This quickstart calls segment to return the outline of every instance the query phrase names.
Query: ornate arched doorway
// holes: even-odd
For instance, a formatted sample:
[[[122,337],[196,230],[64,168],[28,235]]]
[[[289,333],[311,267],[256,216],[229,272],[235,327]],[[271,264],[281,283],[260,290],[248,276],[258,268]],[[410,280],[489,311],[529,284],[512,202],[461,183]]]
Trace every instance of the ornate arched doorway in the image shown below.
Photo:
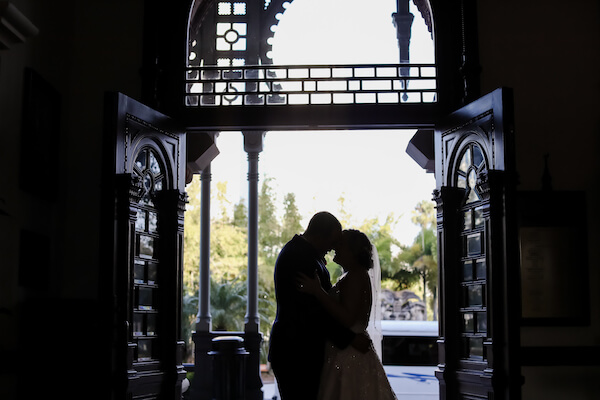
[[[227,57],[227,65],[211,65],[189,66],[189,16],[204,15],[213,6],[213,18],[228,17],[230,21],[214,22],[226,24],[214,30],[214,51],[233,52],[254,47],[251,25],[241,26],[235,18],[249,12],[248,6],[224,5],[220,11],[217,2],[205,1],[163,9],[153,3],[148,6],[148,27],[155,27],[146,46],[145,96],[148,102],[173,116],[190,132],[233,130],[259,132],[269,129],[294,129],[314,125],[325,128],[433,127],[442,115],[457,108],[469,98],[477,97],[477,68],[471,68],[473,60],[471,26],[472,8],[460,1],[430,1],[431,25],[436,35],[436,57],[434,98],[419,95],[419,103],[402,102],[402,92],[408,91],[406,81],[394,89],[393,80],[403,80],[403,66],[395,66],[393,72],[384,70],[379,76],[378,66],[370,66],[373,75],[357,79],[355,67],[346,72],[327,65],[324,78],[313,74],[312,66],[303,66],[297,72],[307,77],[293,78],[302,82],[379,80],[392,82],[392,89],[369,89],[376,94],[367,102],[336,102],[334,95],[351,91],[354,99],[359,91],[346,87],[342,90],[324,89],[328,102],[313,102],[313,93],[300,93],[309,99],[303,104],[289,104],[291,90],[285,88],[291,68],[263,64],[257,55],[253,64],[235,65],[235,57]],[[499,158],[500,152],[490,153],[485,141],[464,141],[461,135],[471,135],[461,129],[489,115],[494,115],[494,132],[512,134],[497,123],[507,116],[497,102],[491,109],[489,98],[498,98],[497,93],[475,106],[468,106],[448,119],[457,125],[445,128],[446,121],[437,130],[437,138],[454,138],[437,147],[436,162],[447,161],[436,167],[436,172],[454,178],[438,181],[438,223],[440,230],[440,265],[447,266],[442,275],[443,328],[442,333],[443,358],[440,363],[441,397],[446,398],[507,398],[515,384],[511,347],[514,343],[512,305],[503,294],[510,279],[509,256],[491,260],[500,253],[482,251],[504,247],[507,230],[501,228],[511,217],[505,214],[507,199],[503,197],[511,182],[493,178],[498,167],[492,160],[501,158],[510,161],[511,147],[503,147],[506,153]],[[380,101],[379,91],[398,93],[396,102]],[[486,161],[487,175],[481,173],[483,164],[475,162],[480,153]],[[465,144],[457,152],[442,153],[459,143]],[[458,271],[467,271],[470,265],[473,276],[458,277]],[[463,202],[465,191],[472,194],[471,202]],[[480,212],[488,219],[481,227],[478,216]],[[145,319],[140,332],[151,332]],[[257,43],[255,50],[258,55],[266,53]],[[470,111],[481,106],[485,110],[472,115]],[[482,260],[485,260],[486,278],[483,278]],[[465,159],[465,168],[461,169],[459,161]],[[458,251],[465,242],[465,253]],[[470,229],[464,229],[471,217]],[[448,165],[456,165],[455,169],[447,170]],[[504,277],[490,280],[489,276]]]

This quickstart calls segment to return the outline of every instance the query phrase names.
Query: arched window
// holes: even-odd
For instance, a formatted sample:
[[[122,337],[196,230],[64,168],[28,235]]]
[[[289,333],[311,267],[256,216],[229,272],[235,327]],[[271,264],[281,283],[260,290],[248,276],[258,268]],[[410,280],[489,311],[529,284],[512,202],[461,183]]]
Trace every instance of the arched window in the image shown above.
[[[157,251],[157,243],[160,239],[158,229],[159,211],[155,204],[156,194],[167,187],[164,166],[158,152],[151,147],[145,145],[136,154],[132,172],[141,183],[140,188],[137,216],[135,223],[135,244],[133,282],[133,288],[135,292],[133,310],[132,342],[137,344],[134,362],[141,362],[159,359],[158,351],[155,345],[160,334],[157,323],[158,317],[158,299],[161,292],[159,276],[160,262],[160,257]]]
[[[486,206],[482,192],[482,188],[478,186],[479,177],[487,174],[488,164],[479,143],[471,142],[462,149],[462,153],[458,158],[459,162],[454,172],[454,186],[464,189],[465,193],[461,210],[463,223],[460,235],[464,244],[461,251],[462,273],[459,285],[463,295],[460,306],[460,313],[462,317],[461,334],[462,341],[461,358],[472,360],[487,360],[483,342],[487,335],[487,264],[486,260],[487,252],[485,228],[486,218],[483,213]]]
[[[185,106],[190,107],[202,107],[235,105],[252,106],[262,105],[365,104],[435,103],[437,99],[437,73],[432,49],[430,62],[411,63],[411,33],[416,25],[426,29],[431,42],[433,35],[432,15],[428,0],[376,0],[365,7],[364,2],[343,2],[344,9],[338,9],[342,3],[306,0],[272,0],[260,1],[236,0],[197,0],[191,8],[188,37],[188,65],[186,75]],[[300,6],[313,7],[311,16],[318,15],[325,26],[332,26],[341,21],[351,24],[351,30],[369,38],[369,30],[361,31],[364,21],[372,20],[371,15],[361,15],[362,19],[357,22],[344,17],[343,12],[353,7],[363,13],[369,9],[376,18],[382,18],[382,25],[389,24],[389,39],[397,42],[396,54],[382,63],[376,60],[331,62],[326,56],[322,60],[300,56],[295,59],[303,62],[276,64],[273,52],[278,28],[286,23],[286,18],[297,18]],[[313,22],[303,22],[304,31],[296,33],[300,36],[318,28],[317,18],[312,18]],[[343,32],[334,32],[338,45],[343,42],[352,43],[353,38]],[[379,40],[374,32],[371,41],[363,49],[377,48]],[[339,7],[327,11],[323,8],[327,2]],[[351,49],[346,53],[361,53],[360,49]]]

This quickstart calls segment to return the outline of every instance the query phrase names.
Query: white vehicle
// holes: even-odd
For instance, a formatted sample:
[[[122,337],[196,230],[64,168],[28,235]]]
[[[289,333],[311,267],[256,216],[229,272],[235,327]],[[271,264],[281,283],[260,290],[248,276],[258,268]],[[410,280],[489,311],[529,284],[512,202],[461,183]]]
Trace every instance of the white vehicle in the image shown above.
[[[438,361],[437,341],[438,335],[438,321],[401,321],[381,320],[383,338],[382,349],[382,362],[391,385],[398,398],[404,400],[431,400],[439,398],[439,383],[434,374]]]

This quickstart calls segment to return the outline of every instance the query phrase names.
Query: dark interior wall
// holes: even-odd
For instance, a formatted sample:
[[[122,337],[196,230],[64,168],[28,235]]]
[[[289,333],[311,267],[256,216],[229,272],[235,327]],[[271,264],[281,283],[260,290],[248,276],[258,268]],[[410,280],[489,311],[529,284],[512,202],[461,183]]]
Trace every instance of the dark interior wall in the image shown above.
[[[111,0],[98,2],[59,1],[55,2],[35,2],[37,8],[32,20],[40,20],[40,35],[32,40],[35,54],[31,67],[45,74],[50,82],[55,82],[63,100],[61,149],[60,192],[63,197],[61,204],[69,207],[59,212],[66,217],[61,220],[61,241],[68,251],[62,251],[62,275],[68,278],[62,280],[61,295],[67,297],[95,297],[97,281],[98,233],[103,114],[103,95],[105,91],[121,91],[133,97],[139,97],[141,90],[141,77],[143,9],[143,0]]]
[[[37,35],[0,52],[0,168],[6,173],[0,174],[0,207],[7,215],[0,216],[0,399],[30,398],[43,393],[53,393],[62,398],[75,396],[73,388],[97,384],[93,371],[84,372],[95,355],[99,357],[97,305],[98,301],[100,189],[104,91],[120,91],[136,98],[140,98],[144,0],[77,1],[73,0],[42,1],[38,0],[12,0],[12,4],[40,30]],[[31,139],[22,135],[24,68],[31,68],[58,93],[52,99],[60,103],[59,130],[48,143],[59,144],[49,164],[34,158],[24,161],[35,165],[35,174],[19,183],[20,162],[32,153],[20,151],[22,141],[29,146],[35,146]]]
[[[587,192],[589,209],[563,210],[572,214],[572,218],[588,218],[589,262],[592,273],[590,283],[592,291],[592,322],[593,334],[586,333],[579,336],[576,328],[569,340],[590,339],[599,342],[600,309],[597,293],[598,281],[598,235],[592,228],[599,222],[593,204],[598,195],[598,183],[600,176],[600,158],[596,155],[600,141],[600,74],[600,4],[594,0],[581,0],[567,4],[560,1],[531,2],[503,1],[478,2],[480,53],[482,69],[482,87],[484,93],[500,86],[513,87],[515,100],[516,158],[521,190],[540,190],[545,154],[550,154],[549,164],[554,190],[582,190]],[[536,341],[552,338],[550,331]],[[529,337],[525,331],[525,343]]]
[[[585,191],[587,198],[587,207],[559,208],[553,210],[553,214],[566,214],[568,219],[587,218],[587,237],[589,280],[583,282],[590,290],[590,325],[568,326],[521,327],[522,346],[574,346],[571,357],[580,358],[596,365],[550,366],[529,366],[522,369],[524,377],[523,398],[560,399],[564,398],[591,399],[600,397],[600,389],[594,377],[600,373],[600,368],[593,354],[576,354],[585,350],[575,346],[600,346],[600,297],[597,290],[600,285],[600,236],[595,228],[600,222],[595,205],[599,196],[600,158],[597,154],[600,142],[600,4],[597,0],[582,0],[563,2],[558,0],[542,1],[493,0],[477,2],[482,94],[501,86],[514,88],[516,139],[516,160],[521,190],[541,190],[545,154],[549,154],[549,164],[554,190],[568,190]],[[573,273],[577,273],[579,265],[564,265]],[[565,296],[572,288],[557,291],[556,296]],[[548,360],[560,357],[549,350]],[[584,305],[573,303],[574,309]],[[566,296],[563,301],[570,302]]]
[[[599,135],[600,124],[598,115],[600,82],[600,61],[599,56],[600,40],[599,3],[594,0],[579,0],[567,3],[558,0],[525,2],[512,0],[478,2],[479,20],[480,57],[482,66],[482,89],[484,93],[502,85],[515,88],[515,115],[518,132],[517,139],[517,164],[521,180],[521,186],[525,189],[539,189],[543,163],[543,154],[549,153],[554,185],[561,190],[591,188],[598,179],[599,164],[598,157],[594,156],[600,142]]]
[[[66,297],[96,297],[96,265],[98,257],[98,228],[104,92],[108,90],[120,91],[138,99],[141,91],[141,77],[143,6],[143,0],[83,2],[65,0],[50,2],[20,0],[12,3],[39,28],[39,35],[0,53],[0,72],[3,85],[1,98],[3,134],[8,141],[2,161],[13,174],[4,177],[7,181],[3,188],[8,193],[3,196],[14,229],[26,228],[51,235],[63,248],[57,251],[57,269],[60,279],[51,289],[54,294]],[[21,122],[23,94],[23,74],[25,68],[31,68],[56,90],[60,104],[60,127],[57,163],[52,170],[46,165],[38,165],[36,179],[54,181],[57,189],[54,196],[46,196],[36,191],[36,181],[27,182],[25,190],[19,190],[19,179],[20,142],[29,140],[21,137]],[[19,247],[16,243],[8,249],[13,251]],[[19,235],[9,235],[9,240],[13,240]]]

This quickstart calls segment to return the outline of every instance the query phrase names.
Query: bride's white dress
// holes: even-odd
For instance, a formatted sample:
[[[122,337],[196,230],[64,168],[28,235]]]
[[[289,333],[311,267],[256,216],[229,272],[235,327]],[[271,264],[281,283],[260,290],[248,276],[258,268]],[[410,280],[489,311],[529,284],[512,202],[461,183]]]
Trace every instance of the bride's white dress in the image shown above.
[[[320,400],[393,400],[397,399],[390,385],[378,355],[372,345],[367,353],[362,353],[351,346],[341,350],[328,341],[326,346],[325,357],[318,398]],[[366,311],[364,318],[353,326],[352,330],[357,333],[366,332],[369,318],[369,311]],[[330,290],[329,295],[339,301],[339,282]],[[370,305],[365,310],[370,309]]]

